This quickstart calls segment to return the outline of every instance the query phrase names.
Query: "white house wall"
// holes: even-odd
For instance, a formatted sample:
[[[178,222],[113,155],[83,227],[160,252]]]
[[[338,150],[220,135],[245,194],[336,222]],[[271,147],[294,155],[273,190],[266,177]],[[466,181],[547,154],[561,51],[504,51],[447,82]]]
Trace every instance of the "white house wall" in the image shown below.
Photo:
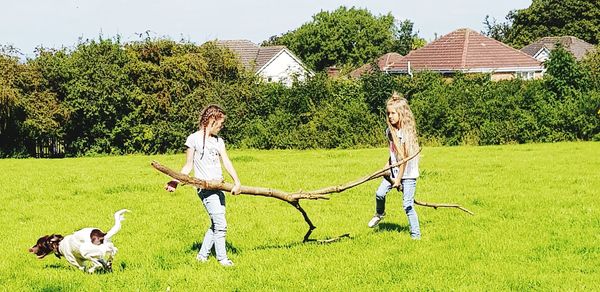
[[[541,48],[534,56],[534,58],[541,62],[545,62],[550,56],[550,52],[548,49],[544,48]]]
[[[298,80],[304,80],[307,72],[291,55],[284,51],[278,55],[265,66],[259,73],[259,75],[269,82],[280,82],[290,87],[293,81],[293,76],[297,76]]]

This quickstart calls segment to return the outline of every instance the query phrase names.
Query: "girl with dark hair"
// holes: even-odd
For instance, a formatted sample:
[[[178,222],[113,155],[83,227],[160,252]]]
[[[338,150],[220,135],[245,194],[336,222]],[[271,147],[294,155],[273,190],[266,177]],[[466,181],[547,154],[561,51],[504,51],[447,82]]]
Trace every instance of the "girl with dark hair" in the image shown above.
[[[202,110],[199,120],[199,130],[188,136],[185,144],[188,148],[186,152],[186,162],[180,172],[187,175],[193,170],[196,178],[208,181],[223,181],[221,162],[234,181],[234,186],[230,194],[236,195],[240,193],[241,184],[234,168],[227,154],[223,139],[217,136],[222,127],[226,117],[222,108],[216,105],[210,105]],[[215,250],[216,258],[222,266],[232,266],[233,262],[227,257],[225,240],[227,225],[225,217],[225,194],[221,191],[197,189],[198,195],[202,201],[211,220],[211,225],[206,233],[200,250],[196,259],[201,262],[206,262],[213,246]],[[172,180],[164,188],[170,192],[175,191],[179,181]]]

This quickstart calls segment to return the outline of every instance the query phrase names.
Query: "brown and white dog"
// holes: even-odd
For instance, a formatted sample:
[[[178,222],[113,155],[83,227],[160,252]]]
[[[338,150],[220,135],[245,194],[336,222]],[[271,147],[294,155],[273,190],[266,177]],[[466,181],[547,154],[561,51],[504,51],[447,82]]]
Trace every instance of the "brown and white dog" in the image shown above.
[[[97,269],[101,267],[109,271],[112,270],[112,261],[117,249],[111,241],[111,238],[121,229],[121,223],[124,219],[124,213],[130,211],[126,209],[118,210],[114,215],[115,224],[107,233],[103,233],[99,228],[85,228],[64,237],[58,234],[47,235],[38,239],[36,244],[29,249],[29,252],[35,254],[39,260],[50,254],[53,253],[60,259],[62,255],[70,263],[81,270],[92,273]],[[86,270],[86,261],[91,262],[91,266]]]

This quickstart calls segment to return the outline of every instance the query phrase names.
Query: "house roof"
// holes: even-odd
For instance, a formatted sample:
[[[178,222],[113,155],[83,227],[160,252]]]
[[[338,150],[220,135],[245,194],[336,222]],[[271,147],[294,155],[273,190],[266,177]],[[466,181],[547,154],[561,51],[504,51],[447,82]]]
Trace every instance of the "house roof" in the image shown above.
[[[588,43],[576,37],[570,36],[563,36],[561,37],[544,37],[539,39],[533,43],[522,48],[521,51],[531,56],[536,56],[540,50],[545,48],[549,51],[553,50],[558,42],[567,50],[572,53],[577,60],[581,60],[589,50],[595,50],[594,45]]]
[[[286,49],[286,47],[284,46],[269,46],[265,47],[260,47],[258,53],[256,57],[256,70],[259,70],[261,68],[270,61],[282,51]]]
[[[388,71],[394,72],[408,72],[408,65],[410,61],[411,71],[417,71],[428,70],[446,73],[458,71],[465,72],[511,72],[525,70],[542,70],[541,62],[522,52],[468,28],[461,28],[441,37],[421,48],[412,51],[397,62],[389,66]]]
[[[262,67],[270,61],[282,51],[287,49],[285,46],[272,46],[262,47],[255,44],[248,40],[219,40],[215,42],[219,45],[226,47],[231,50],[237,55],[244,66],[249,70],[252,70],[257,73]]]
[[[390,52],[379,57],[375,61],[381,71],[386,71],[389,66],[394,64],[400,60],[403,56],[395,52]],[[373,69],[371,63],[367,63],[349,73],[350,77],[356,78],[360,77],[363,73],[369,72]]]
[[[255,65],[254,63],[258,54],[260,47],[248,40],[217,40],[216,44],[227,48],[231,50],[238,55],[242,64],[248,69],[252,69]]]

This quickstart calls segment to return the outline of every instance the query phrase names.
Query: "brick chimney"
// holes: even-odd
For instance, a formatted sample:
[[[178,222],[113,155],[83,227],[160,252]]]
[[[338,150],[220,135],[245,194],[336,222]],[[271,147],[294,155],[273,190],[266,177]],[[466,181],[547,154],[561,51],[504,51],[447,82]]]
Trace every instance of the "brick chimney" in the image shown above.
[[[326,72],[329,77],[337,77],[339,75],[340,71],[339,67],[338,69],[334,64],[334,66],[326,67]]]

